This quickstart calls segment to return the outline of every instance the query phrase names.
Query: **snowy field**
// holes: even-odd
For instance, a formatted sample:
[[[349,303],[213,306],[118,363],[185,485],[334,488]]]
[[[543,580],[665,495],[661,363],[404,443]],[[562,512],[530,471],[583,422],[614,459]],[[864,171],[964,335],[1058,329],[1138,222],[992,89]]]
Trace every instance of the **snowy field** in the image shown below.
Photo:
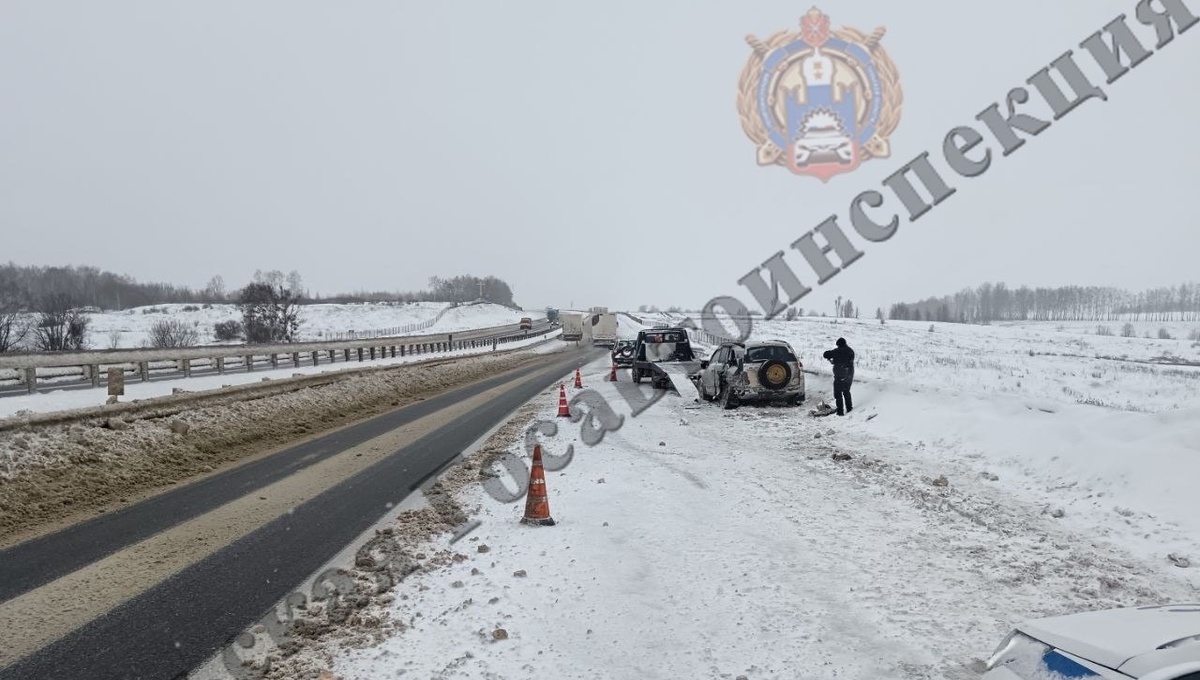
[[[493,326],[516,324],[523,315],[544,318],[544,314],[518,311],[495,304],[466,305],[455,308],[446,303],[421,302],[408,304],[399,303],[323,304],[302,305],[300,309],[300,340],[333,340],[359,336],[385,334],[391,331],[430,333],[453,332]],[[216,323],[227,321],[240,321],[241,316],[236,306],[231,304],[199,305],[171,304],[89,314],[89,345],[93,349],[137,348],[146,346],[153,323],[166,319],[176,319],[194,328],[199,336],[199,344],[212,344],[216,342],[212,332]]]
[[[784,337],[800,354],[807,368],[820,374],[809,378],[831,402],[831,370],[820,354],[842,336],[856,351],[856,417],[878,416],[864,426],[865,431],[914,448],[923,458],[956,463],[960,475],[1003,474],[1023,499],[1065,511],[1065,523],[1079,522],[1103,536],[1116,535],[1125,546],[1147,556],[1190,550],[1200,559],[1200,495],[1195,494],[1193,481],[1200,478],[1200,342],[1113,337],[1058,330],[1059,323],[979,326],[910,322],[807,320],[760,322],[755,337]],[[1200,323],[1167,324],[1176,339]],[[1145,331],[1165,325],[1146,322]]]
[[[993,326],[857,321],[809,319],[760,323],[758,335],[791,341],[806,365],[809,400],[804,409],[743,406],[731,412],[669,394],[637,415],[606,377],[606,357],[584,368],[584,383],[626,418],[592,447],[582,442],[582,425],[554,418],[557,389],[537,400],[537,417],[557,422],[557,435],[540,437],[549,455],[560,456],[574,443],[574,457],[547,464],[550,505],[557,527],[520,526],[523,502],[500,503],[475,484],[463,485],[458,497],[482,524],[457,544],[443,534],[425,549],[461,556],[410,576],[382,606],[398,631],[379,644],[359,647],[331,640],[304,651],[299,658],[341,680],[393,677],[446,678],[774,678],[977,679],[982,662],[1012,625],[1024,619],[1090,609],[1199,599],[1200,525],[1200,367],[1154,364],[1164,356],[1179,364],[1200,361],[1200,350],[1190,342],[1103,337],[1044,324]],[[859,354],[854,412],[847,417],[811,418],[807,408],[830,395],[830,369],[818,356],[842,336]],[[508,448],[527,459],[520,436]]]

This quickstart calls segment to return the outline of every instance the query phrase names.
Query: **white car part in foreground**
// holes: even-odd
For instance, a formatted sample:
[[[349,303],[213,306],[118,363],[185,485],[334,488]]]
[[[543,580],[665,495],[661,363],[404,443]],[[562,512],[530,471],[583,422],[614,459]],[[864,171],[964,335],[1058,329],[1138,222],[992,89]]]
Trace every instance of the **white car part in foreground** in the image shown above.
[[[1060,680],[1071,678],[1137,678],[1141,680],[1200,680],[1200,604],[1180,604],[1106,610],[1040,619],[1022,624],[1008,636],[988,661],[984,677],[993,679]]]

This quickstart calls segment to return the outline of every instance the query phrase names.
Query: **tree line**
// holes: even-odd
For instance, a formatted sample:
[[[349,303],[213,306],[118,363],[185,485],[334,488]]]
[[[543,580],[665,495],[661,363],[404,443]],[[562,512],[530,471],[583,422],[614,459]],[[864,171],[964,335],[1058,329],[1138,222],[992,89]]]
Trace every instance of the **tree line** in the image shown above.
[[[21,309],[36,310],[43,301],[55,296],[64,298],[71,307],[92,307],[115,310],[149,305],[219,301],[207,298],[204,291],[195,291],[184,286],[156,283],[140,283],[128,276],[101,270],[91,266],[21,266],[11,263],[0,265],[0,306],[6,309]]]
[[[1112,321],[1123,319],[1138,321],[1200,321],[1200,284],[1187,283],[1135,292],[1113,287],[1079,286],[1010,288],[1005,283],[989,283],[973,288],[968,288],[952,295],[928,298],[917,302],[892,304],[888,315],[889,319],[968,323],[984,323],[996,321]]]
[[[256,271],[252,281],[240,289],[228,292],[221,276],[214,276],[202,291],[164,284],[139,284],[131,278],[90,267],[21,267],[11,263],[0,266],[0,352],[23,351],[78,351],[90,348],[89,337],[90,313],[99,310],[172,303],[232,303],[238,306],[242,319],[217,323],[212,332],[219,341],[243,340],[249,343],[284,343],[296,340],[302,321],[301,306],[306,303],[324,302],[427,301],[460,303],[482,298],[495,303],[516,307],[509,284],[495,277],[459,276],[447,279],[430,278],[429,290],[415,293],[365,294],[324,298],[306,295],[299,272]],[[200,336],[193,326],[169,317],[151,324],[149,343],[153,348],[195,346]]]
[[[121,310],[137,307],[166,304],[209,303],[236,303],[243,289],[228,290],[222,277],[216,274],[203,288],[161,283],[141,283],[129,276],[106,271],[90,266],[22,266],[11,263],[0,264],[0,311],[39,311],[52,296],[70,307]],[[359,291],[329,295],[311,294],[305,289],[302,275],[296,269],[289,272],[258,270],[253,280],[269,280],[274,285],[284,285],[301,303],[402,302],[468,302],[480,298],[480,283],[483,298],[494,303],[516,307],[510,284],[494,276],[479,277],[463,275],[448,278],[432,277],[426,289],[417,291]]]

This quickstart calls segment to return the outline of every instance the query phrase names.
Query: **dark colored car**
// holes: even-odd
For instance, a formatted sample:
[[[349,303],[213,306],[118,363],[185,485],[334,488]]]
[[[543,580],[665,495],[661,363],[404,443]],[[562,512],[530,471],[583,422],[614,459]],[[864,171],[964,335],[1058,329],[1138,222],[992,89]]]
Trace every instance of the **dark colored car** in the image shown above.
[[[637,340],[618,340],[611,352],[612,361],[618,366],[631,366],[634,362],[634,355],[636,348]]]
[[[639,384],[643,378],[649,378],[653,386],[660,389],[667,389],[671,387],[671,379],[663,365],[674,365],[690,372],[698,368],[699,363],[694,356],[687,328],[656,328],[639,331],[636,342],[631,372],[632,381]]]

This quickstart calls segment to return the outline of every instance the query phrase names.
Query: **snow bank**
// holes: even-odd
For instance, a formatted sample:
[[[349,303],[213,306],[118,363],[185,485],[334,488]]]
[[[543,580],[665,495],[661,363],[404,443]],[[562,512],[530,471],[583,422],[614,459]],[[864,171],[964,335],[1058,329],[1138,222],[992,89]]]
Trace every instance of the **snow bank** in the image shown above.
[[[878,446],[878,440],[910,444],[893,448],[897,452],[953,466],[965,475],[998,474],[1004,487],[1017,498],[1065,511],[1064,521],[1097,536],[1108,538],[1144,557],[1161,560],[1172,551],[1200,555],[1200,498],[1190,480],[1200,479],[1200,366],[1174,366],[1151,363],[1164,356],[1200,364],[1200,350],[1187,341],[1091,336],[1059,331],[1054,323],[999,326],[804,319],[758,323],[755,337],[781,337],[791,342],[814,375],[808,378],[810,396],[828,395],[831,390],[830,368],[819,354],[844,336],[857,353],[854,417],[844,427],[860,428],[875,439],[863,439],[863,447]]]

